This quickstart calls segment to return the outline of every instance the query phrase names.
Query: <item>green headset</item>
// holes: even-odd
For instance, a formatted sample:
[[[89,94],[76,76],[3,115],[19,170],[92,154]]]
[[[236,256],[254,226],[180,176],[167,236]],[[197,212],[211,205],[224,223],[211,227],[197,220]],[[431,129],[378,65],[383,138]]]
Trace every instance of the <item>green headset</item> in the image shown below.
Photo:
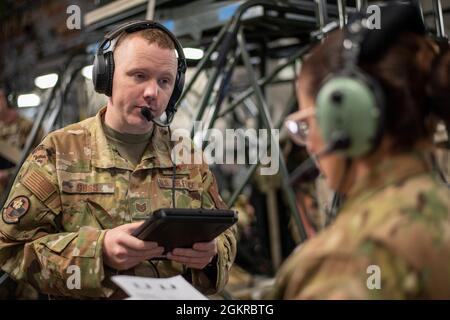
[[[383,89],[380,83],[357,66],[361,57],[380,55],[394,37],[404,30],[420,33],[424,32],[424,25],[415,5],[396,4],[385,5],[382,11],[381,30],[369,30],[367,16],[362,13],[357,13],[349,17],[349,21],[344,30],[343,50],[341,54],[344,69],[325,79],[316,97],[316,115],[320,130],[328,148],[348,158],[358,157],[369,153],[377,147],[383,134],[385,119],[385,97]]]

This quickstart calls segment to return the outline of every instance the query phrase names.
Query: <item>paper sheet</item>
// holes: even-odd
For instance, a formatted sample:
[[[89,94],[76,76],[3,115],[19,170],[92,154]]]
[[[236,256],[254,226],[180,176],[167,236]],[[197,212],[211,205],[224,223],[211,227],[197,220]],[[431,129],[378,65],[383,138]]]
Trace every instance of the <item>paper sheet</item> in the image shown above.
[[[113,276],[111,279],[130,296],[128,299],[136,300],[209,300],[180,275],[169,278],[154,278],[130,276]]]

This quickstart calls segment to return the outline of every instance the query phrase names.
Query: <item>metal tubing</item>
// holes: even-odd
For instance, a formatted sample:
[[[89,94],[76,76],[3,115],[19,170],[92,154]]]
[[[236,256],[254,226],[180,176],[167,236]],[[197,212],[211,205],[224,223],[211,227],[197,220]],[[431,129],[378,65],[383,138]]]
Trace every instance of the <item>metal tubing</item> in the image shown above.
[[[416,5],[419,10],[422,20],[423,22],[424,20],[423,8],[420,0],[411,0],[412,3]]]
[[[278,203],[276,195],[276,191],[273,189],[269,189],[266,194],[267,198],[266,202],[267,204],[267,213],[268,225],[270,241],[270,249],[272,260],[272,265],[274,270],[278,270],[278,269],[282,262],[282,250],[280,238],[280,230],[279,221],[277,213],[278,209]]]
[[[272,129],[274,128],[270,118],[267,105],[263,97],[261,90],[258,85],[254,71],[251,65],[250,58],[245,47],[245,42],[242,30],[239,30],[237,39],[239,47],[241,48],[241,54],[251,82],[254,89],[258,107],[262,117],[264,127],[268,129]],[[283,188],[286,194],[289,207],[292,215],[299,231],[300,235],[302,241],[306,240],[307,236],[298,211],[295,194],[292,189],[288,184],[289,174],[286,167],[285,161],[281,152],[278,152],[280,164],[281,174],[283,178]],[[270,138],[270,142],[271,148],[279,148],[279,145],[272,143],[272,138]],[[304,206],[303,202],[301,205]]]
[[[217,37],[210,46],[207,50],[204,57],[203,58],[196,67],[196,70],[191,79],[184,89],[182,94],[177,104],[178,105],[183,99],[190,90],[193,85],[197,79],[199,75],[206,63],[210,58],[212,54],[222,40],[230,24],[230,22],[228,22],[220,31]]]
[[[337,0],[338,7],[339,23],[341,30],[346,24],[346,20],[347,22],[346,15],[346,1],[344,0]]]
[[[196,123],[195,122],[200,120],[205,111],[209,101],[211,95],[214,89],[215,84],[220,73],[220,72],[219,68],[214,68],[214,69],[213,73],[208,81],[207,87],[206,88],[205,93],[202,98],[200,104],[200,106],[194,118],[194,120],[193,124]],[[193,125],[191,130],[191,137],[194,137],[195,132],[194,131],[194,125]]]
[[[233,206],[236,201],[238,197],[241,193],[244,188],[250,180],[254,173],[257,168],[258,164],[252,164],[247,172],[245,177],[243,181],[239,187],[235,189],[234,193],[232,195],[227,202],[227,206],[229,207]]]
[[[258,85],[265,85],[275,78],[278,74],[282,70],[287,66],[295,62],[295,60],[302,56],[310,50],[311,45],[307,45],[301,49],[295,54],[289,58],[289,59],[286,63],[279,66],[272,71],[266,78],[260,79],[257,81]],[[249,87],[237,97],[229,107],[221,113],[220,113],[218,117],[222,117],[235,109],[237,105],[243,102],[243,101],[254,93],[253,87]]]
[[[204,129],[208,133],[204,140],[202,147],[204,150],[206,142],[209,140],[209,133],[208,129],[212,128],[215,122],[218,118],[218,114],[226,95],[234,68],[238,60],[237,57],[239,54],[239,50],[236,50],[235,57],[229,60],[223,74],[220,87],[217,96],[216,104],[215,104],[211,118],[207,125]]]
[[[227,205],[230,207],[234,204],[236,200],[253,175],[253,174],[257,168],[258,164],[252,164],[249,169],[244,179],[241,184],[235,191],[227,202]],[[279,129],[283,122],[281,118],[274,127],[277,129]],[[292,104],[288,103],[289,107]],[[291,103],[295,103],[295,99],[294,97],[294,102]]]
[[[316,0],[317,9],[317,13],[318,23],[319,29],[322,29],[328,22],[328,18],[327,5],[326,0]]]
[[[440,38],[444,38],[446,37],[446,33],[444,24],[443,13],[442,7],[441,0],[433,0],[433,10],[435,19],[435,23],[437,35]]]

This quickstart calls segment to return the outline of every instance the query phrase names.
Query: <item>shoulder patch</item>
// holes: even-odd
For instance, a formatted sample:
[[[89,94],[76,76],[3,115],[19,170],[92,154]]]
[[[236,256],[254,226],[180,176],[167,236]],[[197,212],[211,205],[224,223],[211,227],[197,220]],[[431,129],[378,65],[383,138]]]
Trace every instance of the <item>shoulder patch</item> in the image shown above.
[[[18,223],[21,217],[25,215],[28,211],[30,207],[30,201],[28,197],[24,196],[19,196],[11,200],[9,204],[3,211],[2,217],[5,223],[10,224],[14,224]]]
[[[57,191],[56,187],[42,174],[36,170],[29,170],[20,180],[20,182],[38,198],[41,202],[45,202],[53,193]]]
[[[49,156],[47,149],[42,145],[38,145],[34,150],[31,155],[31,158],[40,166],[47,164]]]

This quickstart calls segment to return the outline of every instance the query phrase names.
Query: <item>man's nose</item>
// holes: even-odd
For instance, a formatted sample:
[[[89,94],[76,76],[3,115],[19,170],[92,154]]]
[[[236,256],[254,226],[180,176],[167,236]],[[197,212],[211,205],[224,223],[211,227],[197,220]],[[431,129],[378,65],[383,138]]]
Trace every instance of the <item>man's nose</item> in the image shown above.
[[[159,90],[157,82],[155,80],[151,80],[147,82],[144,93],[144,98],[147,99],[156,99],[158,96]]]

